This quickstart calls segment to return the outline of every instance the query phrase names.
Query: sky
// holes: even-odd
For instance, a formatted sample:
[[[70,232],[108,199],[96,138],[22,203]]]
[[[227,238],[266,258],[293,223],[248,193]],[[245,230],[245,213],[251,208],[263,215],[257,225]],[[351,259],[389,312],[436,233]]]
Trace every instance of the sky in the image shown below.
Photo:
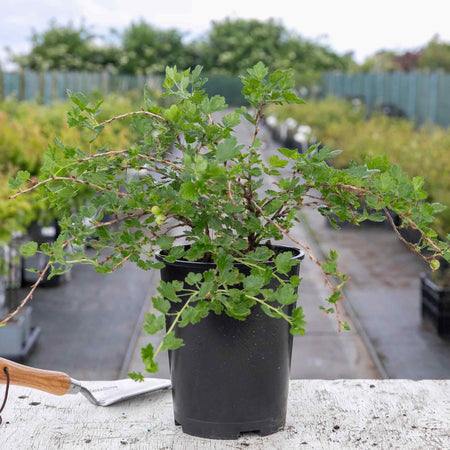
[[[286,28],[305,37],[330,46],[333,50],[341,54],[352,51],[358,63],[381,49],[388,49],[396,51],[413,50],[425,45],[438,33],[444,41],[450,41],[450,28],[448,19],[450,15],[450,0],[428,0],[424,2],[416,0],[379,0],[370,2],[362,0],[259,0],[227,0],[219,2],[211,0],[42,0],[0,0],[0,64],[8,69],[6,46],[16,53],[25,53],[31,48],[30,39],[32,30],[43,31],[48,28],[50,20],[54,19],[60,24],[65,25],[70,21],[79,26],[82,21],[96,33],[106,35],[111,27],[121,31],[133,21],[144,20],[161,29],[176,28],[185,33],[186,40],[193,39],[207,32],[212,20],[219,21],[227,17],[265,20],[272,18],[279,20]]]

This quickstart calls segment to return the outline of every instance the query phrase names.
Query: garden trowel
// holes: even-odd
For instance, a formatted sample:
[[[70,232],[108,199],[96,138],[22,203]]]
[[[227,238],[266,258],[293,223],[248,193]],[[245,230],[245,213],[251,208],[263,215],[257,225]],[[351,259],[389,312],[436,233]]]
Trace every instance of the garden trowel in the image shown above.
[[[9,382],[10,385],[18,385],[44,391],[56,395],[74,394],[81,393],[93,404],[101,406],[107,406],[154,391],[170,388],[172,383],[168,379],[146,378],[141,382],[137,382],[130,379],[126,379],[111,381],[97,382],[81,382],[71,378],[66,374],[61,372],[37,369],[16,363],[0,357],[0,383],[4,384]],[[92,387],[86,387],[92,384]]]

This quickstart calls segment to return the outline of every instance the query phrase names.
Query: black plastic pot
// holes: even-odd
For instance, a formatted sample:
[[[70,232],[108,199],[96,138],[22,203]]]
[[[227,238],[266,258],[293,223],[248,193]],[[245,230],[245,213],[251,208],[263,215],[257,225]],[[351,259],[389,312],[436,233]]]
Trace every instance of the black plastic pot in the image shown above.
[[[439,336],[443,337],[450,338],[450,287],[445,287],[435,284],[426,274],[422,273],[421,276],[421,291],[422,297],[421,301],[422,309],[422,316],[432,322]]]
[[[177,329],[175,336],[183,339],[185,345],[177,350],[168,352],[171,372],[175,424],[182,426],[183,432],[196,436],[217,439],[237,439],[242,432],[259,432],[262,436],[274,433],[283,427],[286,419],[292,340],[288,323],[282,319],[269,318],[258,305],[244,322],[231,318],[224,313],[217,315],[212,312],[198,323]],[[183,280],[189,272],[198,273],[213,268],[214,264],[184,261],[168,263],[160,272],[163,281]],[[280,247],[283,251],[291,250],[295,259],[302,259],[304,254],[297,249]],[[297,275],[300,269],[298,264],[288,276]],[[172,304],[172,313],[180,309],[182,304]],[[237,265],[242,273],[249,273],[246,267]],[[295,305],[286,306],[286,312],[291,312]],[[269,286],[276,287],[275,283]]]

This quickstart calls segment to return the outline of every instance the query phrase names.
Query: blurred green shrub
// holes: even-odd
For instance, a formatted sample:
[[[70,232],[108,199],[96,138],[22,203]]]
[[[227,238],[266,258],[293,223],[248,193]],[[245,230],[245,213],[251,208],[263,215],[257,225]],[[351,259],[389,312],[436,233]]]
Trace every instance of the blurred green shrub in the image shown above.
[[[78,128],[69,128],[65,115],[68,108],[68,103],[58,103],[48,106],[41,105],[31,102],[17,102],[13,98],[0,103],[0,241],[8,241],[11,232],[15,230],[23,231],[30,222],[37,219],[52,219],[56,214],[48,209],[43,203],[37,204],[33,194],[27,195],[13,201],[7,200],[10,193],[7,179],[19,170],[28,170],[33,176],[38,176],[43,160],[43,156],[49,145],[53,144],[55,137],[69,145],[73,145],[94,152],[103,147],[118,149],[132,145],[136,137],[128,121],[117,121],[109,126],[93,144],[88,143],[93,134]],[[133,92],[126,95],[119,95],[111,94],[102,106],[102,111],[98,117],[100,121],[134,109],[138,110],[142,102],[140,93]],[[155,92],[149,95],[158,103],[159,94]]]
[[[430,125],[425,125],[416,129],[413,123],[406,120],[390,118],[382,115],[375,115],[366,121],[364,109],[356,110],[349,101],[331,98],[299,107],[295,105],[274,108],[269,113],[273,113],[281,120],[292,117],[300,124],[309,125],[318,141],[334,149],[344,150],[334,161],[336,167],[347,167],[351,159],[362,164],[367,156],[371,157],[386,154],[390,163],[399,165],[411,177],[419,175],[425,178],[425,189],[430,195],[429,200],[450,206],[450,130]],[[439,233],[444,236],[450,232],[450,207],[438,216],[435,226]]]

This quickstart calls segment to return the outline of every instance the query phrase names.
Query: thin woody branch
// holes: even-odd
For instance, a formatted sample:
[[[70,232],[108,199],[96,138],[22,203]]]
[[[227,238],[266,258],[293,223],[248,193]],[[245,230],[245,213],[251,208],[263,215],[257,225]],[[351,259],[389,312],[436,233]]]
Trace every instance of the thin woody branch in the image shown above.
[[[228,197],[233,205],[236,206],[237,206],[237,204],[234,199],[232,195],[231,188],[231,181],[228,181],[227,186],[227,193]]]
[[[387,217],[390,224],[397,236],[400,240],[402,242],[410,248],[413,252],[418,253],[413,244],[405,240],[398,230],[398,228],[395,224],[391,214],[389,212],[387,208],[383,208],[383,210]]]
[[[302,243],[292,236],[289,231],[285,229],[265,215],[263,210],[261,208],[257,203],[253,201],[254,206],[259,210],[262,216],[266,220],[273,225],[283,234],[287,237],[293,242],[301,247],[307,253],[309,258],[317,265],[321,268],[324,278],[325,283],[328,287],[333,292],[337,289],[330,281],[325,273],[322,268],[322,264],[314,255],[311,251],[310,247]],[[334,303],[335,308],[339,331],[341,330],[342,323],[340,319],[340,314],[339,309],[337,303]]]
[[[168,122],[163,116],[156,114],[143,110],[139,111],[131,112],[116,116],[100,123],[99,126],[103,126],[117,120],[123,119],[130,116],[135,115],[146,115],[151,117],[156,118],[166,123]]]
[[[93,183],[75,178],[76,177],[66,177],[52,176],[52,177],[42,181],[36,183],[29,188],[20,191],[16,194],[9,196],[8,199],[13,199],[23,194],[33,191],[40,186],[48,183],[54,181],[69,181],[80,184],[88,186],[94,188],[100,192],[109,191],[114,192],[113,188],[105,187],[105,188]],[[128,197],[128,194],[121,192],[117,191],[117,195],[120,197]]]
[[[38,279],[32,286],[28,294],[22,301],[19,306],[6,317],[0,321],[0,326],[6,325],[10,320],[18,314],[32,297],[36,289],[43,280],[45,275],[51,266],[51,262],[48,262],[44,269],[40,271],[40,275]]]
[[[40,285],[51,266],[52,262],[50,260],[46,265],[43,270],[40,271],[40,275],[38,279],[31,287],[27,295],[21,302],[17,308],[0,321],[0,326],[5,325],[20,312],[32,297],[38,286]],[[97,229],[106,226],[110,226],[116,223],[126,220],[141,217],[150,213],[150,211],[141,210],[137,212],[112,219],[111,221],[98,223],[91,227],[93,229]],[[74,237],[68,239],[62,243],[62,248],[64,248],[76,239],[75,235]],[[131,257],[131,253],[116,265],[113,270],[117,269],[122,264]],[[180,226],[180,223],[171,227],[174,228]],[[156,236],[157,232],[152,234]]]
[[[128,149],[124,150],[112,151],[94,154],[89,156],[90,157],[82,158],[78,159],[77,162],[84,162],[89,161],[93,159],[101,157],[117,155],[121,155],[129,153]],[[157,158],[147,155],[140,154],[136,157],[143,159],[145,159],[159,163],[165,164],[169,166],[173,167],[179,170],[185,170],[185,167],[176,164],[167,159],[163,159]]]
[[[407,215],[399,214],[400,219],[407,221],[411,227],[419,232],[426,243],[439,255],[443,255],[443,250],[439,248],[433,240],[429,238],[427,234],[411,219]],[[361,196],[365,194],[373,195],[374,196],[381,200],[381,197],[377,194],[368,189],[339,183],[336,185],[346,190],[354,191],[357,195]],[[409,248],[426,261],[429,262],[430,258],[425,256],[413,245],[409,243],[400,237],[401,241],[407,244]],[[390,223],[397,235],[397,236],[401,236],[398,231],[398,227],[394,224],[393,220],[390,220]],[[389,212],[386,216],[391,219]],[[386,214],[386,207],[382,209]]]

